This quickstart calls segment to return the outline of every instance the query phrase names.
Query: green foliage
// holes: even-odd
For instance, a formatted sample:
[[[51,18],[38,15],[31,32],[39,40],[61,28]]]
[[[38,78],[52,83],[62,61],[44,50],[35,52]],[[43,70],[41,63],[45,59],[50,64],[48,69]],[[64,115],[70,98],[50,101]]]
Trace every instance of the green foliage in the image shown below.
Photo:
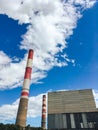
[[[13,124],[9,124],[3,125],[5,124],[0,123],[0,130],[41,130],[43,129],[39,127],[35,128],[37,127],[30,127],[30,125],[29,125],[24,129],[20,127]]]
[[[7,124],[5,125],[1,123],[0,126],[0,130],[20,130],[20,127],[13,124]]]

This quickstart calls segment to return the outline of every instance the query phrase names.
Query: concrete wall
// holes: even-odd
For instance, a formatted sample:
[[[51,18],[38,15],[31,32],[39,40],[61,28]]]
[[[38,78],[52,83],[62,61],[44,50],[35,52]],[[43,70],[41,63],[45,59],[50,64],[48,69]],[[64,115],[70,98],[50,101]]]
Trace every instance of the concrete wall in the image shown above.
[[[68,113],[83,112],[91,112],[95,111],[93,112],[97,111],[94,99],[92,92],[92,90],[90,89],[86,89],[88,90],[84,90],[68,91],[53,92],[49,92],[48,95],[48,114],[64,113]]]

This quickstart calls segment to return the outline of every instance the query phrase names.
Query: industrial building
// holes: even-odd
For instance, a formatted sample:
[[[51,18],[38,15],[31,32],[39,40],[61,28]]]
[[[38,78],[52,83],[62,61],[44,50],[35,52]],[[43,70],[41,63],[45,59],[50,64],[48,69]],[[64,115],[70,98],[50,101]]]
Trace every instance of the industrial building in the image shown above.
[[[81,90],[67,91],[49,92],[48,95],[48,129],[53,130],[98,130],[98,109],[96,107],[94,98],[93,94],[92,89],[87,89],[85,90]]]

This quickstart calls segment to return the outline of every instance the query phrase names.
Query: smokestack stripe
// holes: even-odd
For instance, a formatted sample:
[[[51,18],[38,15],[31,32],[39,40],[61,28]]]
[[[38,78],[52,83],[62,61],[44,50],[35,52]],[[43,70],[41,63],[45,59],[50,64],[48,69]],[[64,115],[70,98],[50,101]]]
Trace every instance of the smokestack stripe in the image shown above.
[[[43,104],[43,107],[46,107],[46,104]]]
[[[31,48],[29,51],[28,59],[33,59],[34,52]]]
[[[43,121],[42,123],[46,123],[47,122],[43,120],[46,120],[46,114],[44,115],[45,114],[42,115]],[[44,128],[44,126],[41,127]],[[46,126],[45,125],[45,127],[46,127]]]
[[[32,59],[28,59],[27,66],[28,67],[32,67]]]
[[[46,109],[46,106],[43,106],[42,109]]]
[[[46,115],[46,112],[43,112],[42,115]]]
[[[24,79],[23,88],[23,89],[28,90],[29,90],[28,86],[30,85],[30,80],[28,79]]]
[[[46,109],[42,109],[43,113],[46,112]]]
[[[28,67],[26,67],[26,72],[24,78],[25,79],[31,79],[31,74],[32,68]]]

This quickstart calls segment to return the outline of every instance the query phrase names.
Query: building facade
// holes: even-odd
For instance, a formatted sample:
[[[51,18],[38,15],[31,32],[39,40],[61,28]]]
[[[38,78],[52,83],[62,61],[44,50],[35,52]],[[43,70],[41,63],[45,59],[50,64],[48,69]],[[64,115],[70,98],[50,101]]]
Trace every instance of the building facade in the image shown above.
[[[48,93],[48,129],[55,130],[88,130],[96,130],[98,127],[98,111],[96,107],[92,91],[91,89],[86,89],[88,90],[81,90],[69,91],[51,92]]]

